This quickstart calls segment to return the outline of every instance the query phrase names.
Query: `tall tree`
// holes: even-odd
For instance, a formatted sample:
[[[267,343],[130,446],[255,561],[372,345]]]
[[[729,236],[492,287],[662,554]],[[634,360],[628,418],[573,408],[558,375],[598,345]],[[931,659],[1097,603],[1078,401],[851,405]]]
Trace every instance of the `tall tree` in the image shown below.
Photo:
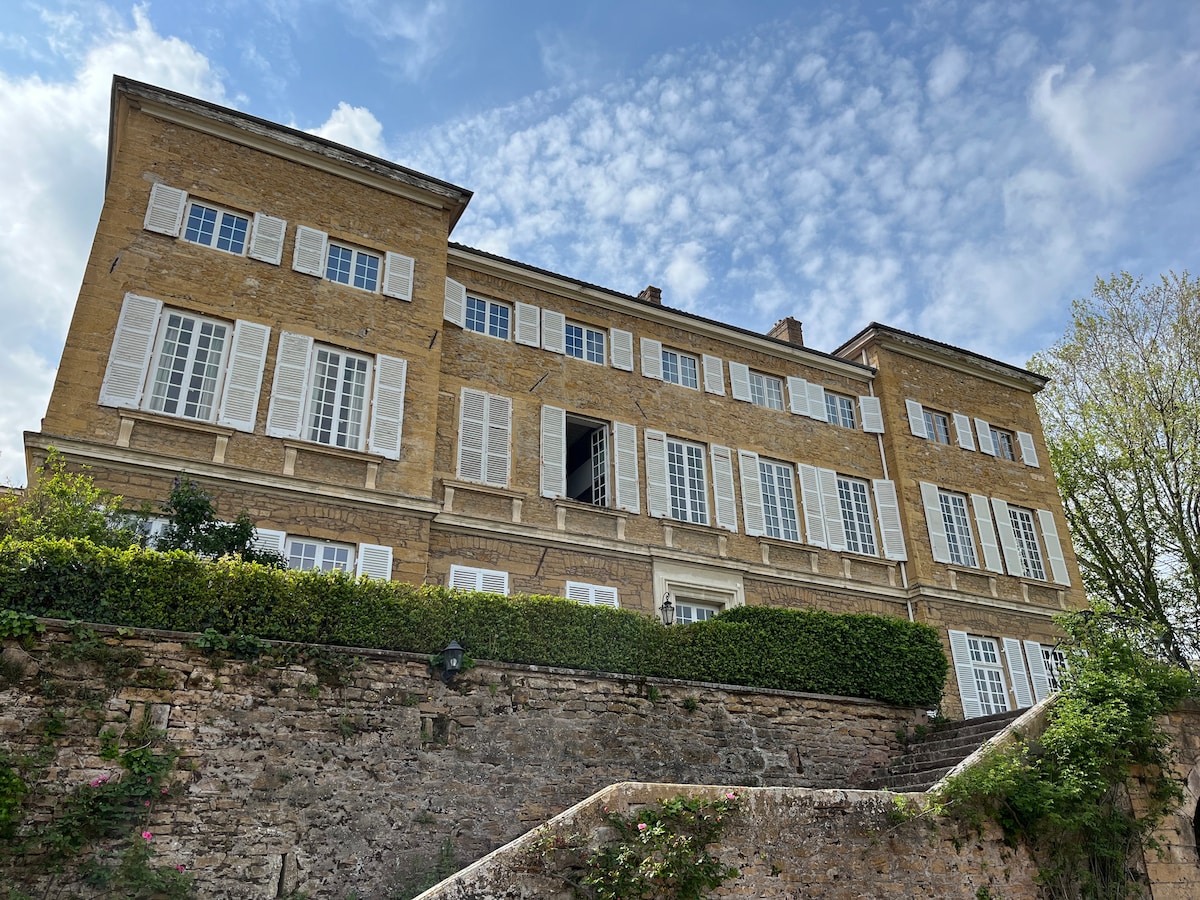
[[[1200,297],[1200,282],[1173,272],[1150,284],[1125,272],[1096,282],[1092,298],[1074,303],[1072,321],[1063,339],[1031,361],[1031,367],[1052,379],[1039,398],[1041,416],[1087,591],[1121,615],[1150,621],[1161,637],[1160,649],[1176,664],[1200,658]]]

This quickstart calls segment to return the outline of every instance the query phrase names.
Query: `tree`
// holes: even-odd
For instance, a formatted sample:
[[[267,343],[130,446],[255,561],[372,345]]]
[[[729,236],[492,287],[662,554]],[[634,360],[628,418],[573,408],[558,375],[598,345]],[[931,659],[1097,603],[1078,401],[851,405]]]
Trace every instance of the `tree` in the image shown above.
[[[279,552],[261,549],[255,546],[256,530],[246,511],[241,512],[233,522],[224,522],[217,519],[216,508],[211,496],[185,476],[180,475],[176,480],[163,508],[170,520],[155,542],[155,549],[164,550],[179,549],[211,557],[235,555],[244,560],[279,567],[285,566],[285,561]]]
[[[1110,621],[1149,622],[1155,638],[1147,648],[1180,665],[1200,658],[1200,283],[1184,274],[1169,273],[1150,285],[1126,273],[1097,279],[1092,298],[1075,302],[1071,324],[1061,341],[1032,360],[1031,367],[1052,379],[1038,399],[1046,437],[1089,596],[1111,608]]]
[[[97,487],[85,466],[81,472],[69,472],[65,458],[53,447],[26,490],[0,495],[0,537],[10,537],[16,540],[31,540],[42,537],[89,540],[99,545],[126,548],[138,543],[141,537],[140,518],[121,509],[122,498]]]

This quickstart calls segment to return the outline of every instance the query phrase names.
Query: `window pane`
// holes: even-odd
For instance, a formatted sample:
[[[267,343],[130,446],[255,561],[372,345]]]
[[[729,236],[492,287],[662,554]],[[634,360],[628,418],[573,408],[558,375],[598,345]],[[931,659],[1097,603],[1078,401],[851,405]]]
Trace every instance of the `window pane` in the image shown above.
[[[565,333],[565,354],[571,357],[582,359],[584,354],[584,350],[583,327],[567,323]]]
[[[799,541],[799,535],[793,483],[790,467],[760,460],[759,471],[766,532],[768,536],[784,540]]]
[[[605,337],[604,332],[592,329],[587,329],[587,361],[600,364],[605,364]]]
[[[672,351],[662,350],[662,369],[663,381],[675,384],[680,384],[679,363],[679,356]]]
[[[169,313],[164,324],[149,405],[151,410],[209,422],[212,417],[227,332],[225,325],[176,313]]]
[[[837,482],[842,516],[846,535],[847,549],[852,552],[868,555],[876,555],[875,541],[868,496],[865,483],[849,479],[838,478]]]
[[[378,284],[380,261],[378,257],[358,250],[355,254],[355,267],[354,286],[366,290],[375,291]]]
[[[964,496],[940,492],[939,498],[952,563],[961,565],[975,567],[977,563]]]
[[[495,303],[489,303],[489,325],[488,332],[491,336],[507,340],[509,334],[509,309],[505,306]]]
[[[217,215],[217,210],[193,203],[190,209],[184,236],[186,240],[208,246],[212,245]]]
[[[473,332],[486,333],[487,329],[487,305],[485,301],[468,296],[466,308],[465,327]]]
[[[330,244],[328,250],[326,278],[329,280],[349,285],[353,252],[348,248],[338,246]]]
[[[697,389],[698,385],[697,360],[692,357],[680,355],[679,359],[680,371],[680,384],[686,387]]]
[[[248,219],[231,213],[223,213],[221,217],[221,225],[216,244],[218,249],[237,254],[241,254],[244,250],[248,224]]]
[[[325,348],[317,348],[315,355],[309,417],[308,439],[319,443],[356,450],[361,448],[368,367],[368,361],[364,358],[341,353]]]
[[[1010,519],[1021,557],[1024,576],[1041,580],[1046,580],[1045,572],[1042,562],[1036,533],[1034,529],[1032,515],[1028,510],[1010,507]]]

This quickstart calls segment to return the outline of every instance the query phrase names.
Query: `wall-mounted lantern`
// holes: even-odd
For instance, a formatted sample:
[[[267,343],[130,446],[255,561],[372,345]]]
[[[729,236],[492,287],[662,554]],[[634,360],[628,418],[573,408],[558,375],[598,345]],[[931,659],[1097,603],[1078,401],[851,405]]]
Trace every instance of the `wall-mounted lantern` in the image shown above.
[[[669,591],[664,594],[663,600],[658,610],[663,624],[667,626],[673,625],[675,620],[675,607],[671,593]]]
[[[465,650],[456,640],[452,640],[442,651],[442,680],[448,684],[455,676],[461,672]]]

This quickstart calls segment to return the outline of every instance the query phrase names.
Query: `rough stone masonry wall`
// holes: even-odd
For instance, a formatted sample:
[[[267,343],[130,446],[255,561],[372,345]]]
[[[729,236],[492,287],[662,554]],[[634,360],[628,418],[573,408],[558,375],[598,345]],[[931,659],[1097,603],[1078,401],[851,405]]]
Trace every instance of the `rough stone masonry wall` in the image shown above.
[[[323,683],[315,669],[226,661],[219,670],[181,634],[96,628],[109,645],[140,651],[143,661],[106,685],[95,663],[65,661],[53,651],[72,638],[66,628],[54,625],[27,651],[10,640],[4,650],[6,679],[0,681],[0,748],[16,757],[46,747],[52,757],[35,787],[36,815],[48,816],[57,796],[120,768],[101,757],[100,731],[136,726],[146,713],[178,749],[181,798],[153,808],[150,823],[161,863],[187,865],[204,897],[276,897],[301,889],[316,897],[394,898],[431,873],[444,850],[460,865],[475,860],[614,782],[634,781],[756,786],[853,788],[897,749],[897,733],[923,721],[924,713],[867,701],[482,663],[448,687],[431,677],[426,659],[410,654],[364,651],[343,686]],[[36,724],[55,710],[62,715],[62,735],[47,738]]]

